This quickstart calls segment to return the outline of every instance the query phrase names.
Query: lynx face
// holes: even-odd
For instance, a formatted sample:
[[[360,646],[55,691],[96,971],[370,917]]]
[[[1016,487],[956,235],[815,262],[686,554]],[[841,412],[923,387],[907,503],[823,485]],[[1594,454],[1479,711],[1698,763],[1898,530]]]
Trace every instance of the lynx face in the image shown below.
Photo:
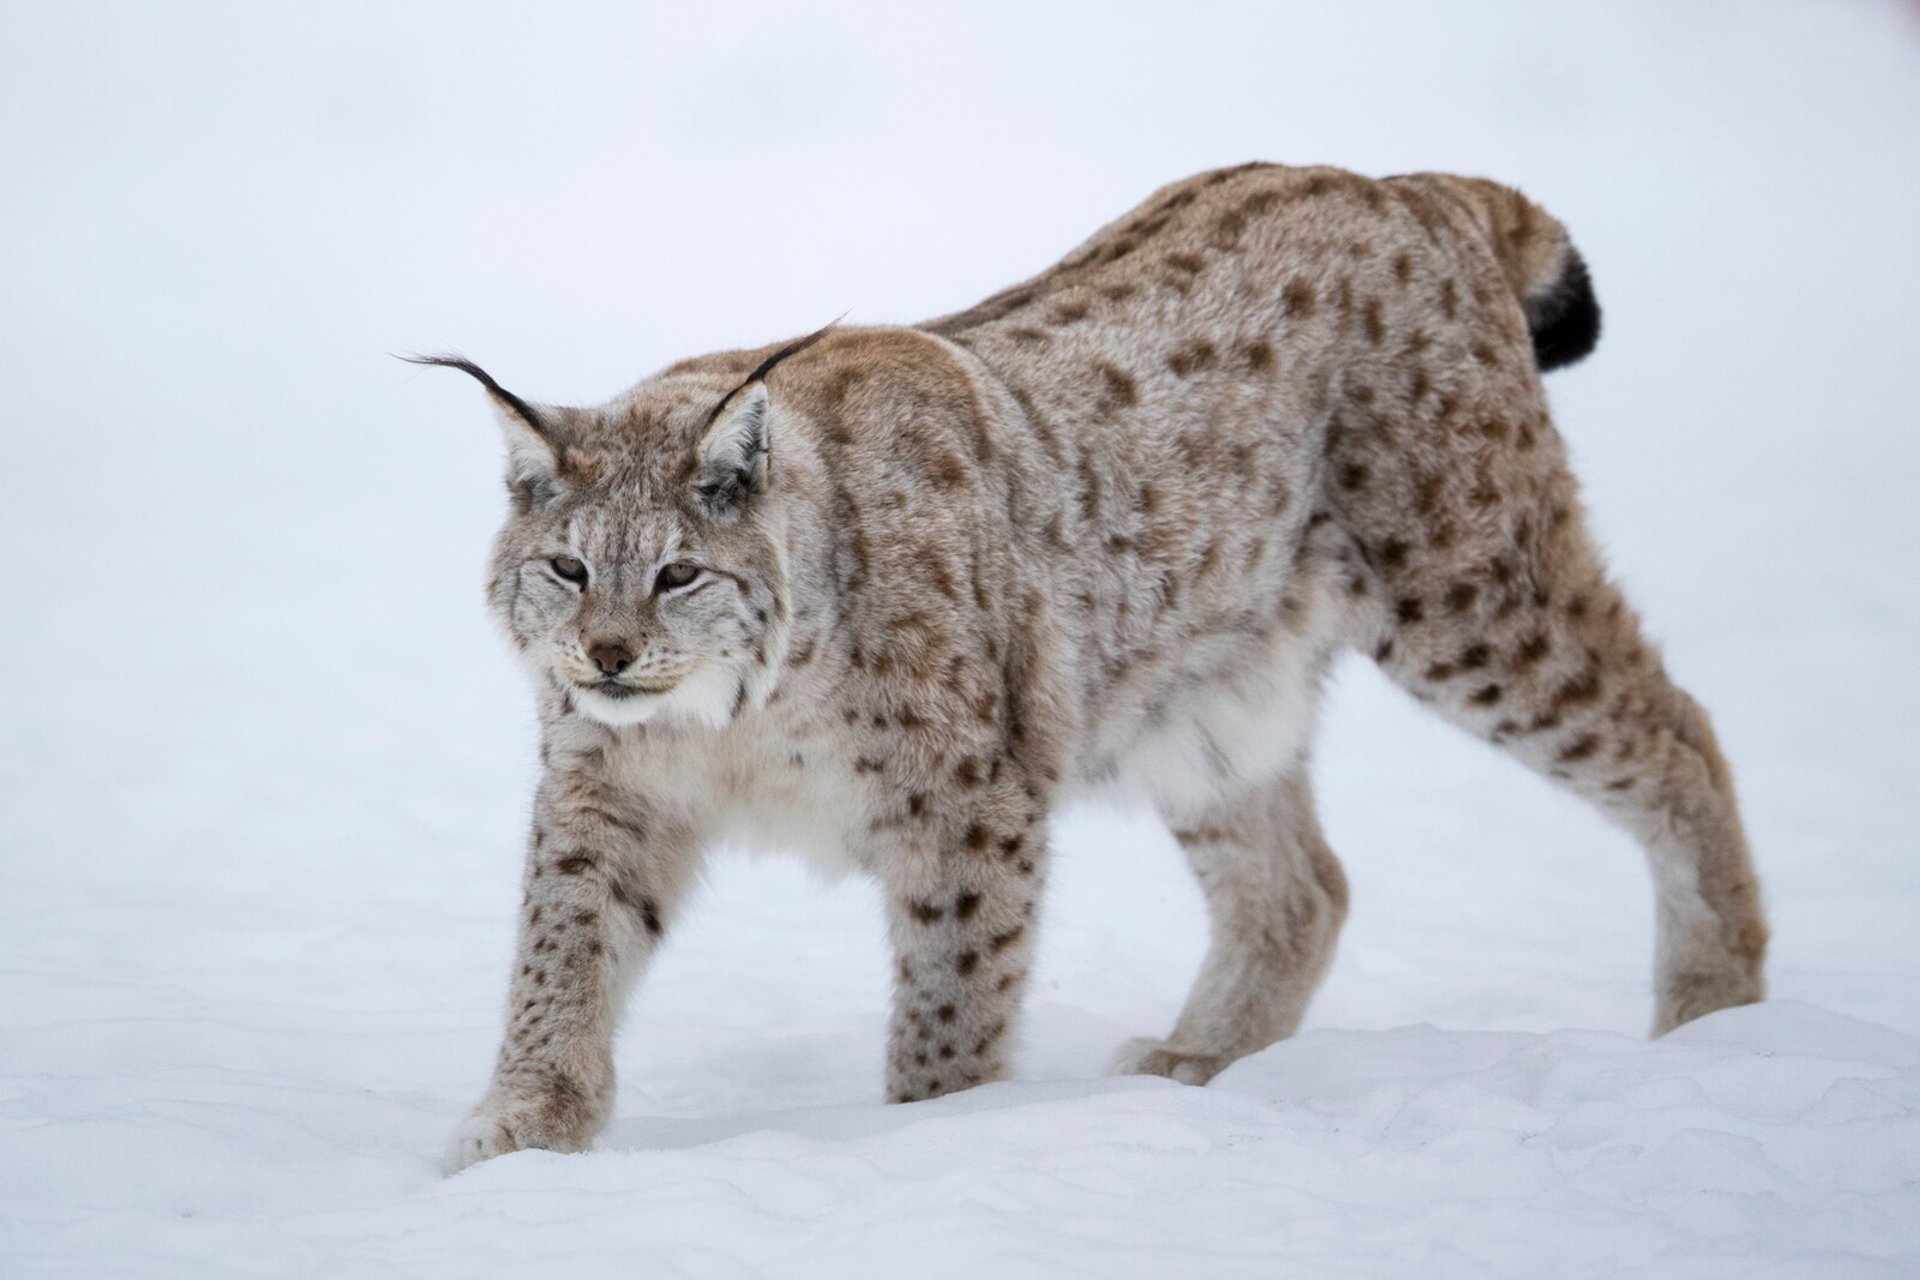
[[[783,555],[765,481],[766,396],[761,389],[730,397],[716,410],[711,392],[699,402],[662,405],[646,417],[657,427],[636,441],[632,418],[611,424],[589,414],[542,410],[497,399],[507,431],[513,509],[495,544],[489,599],[493,612],[536,678],[566,695],[585,717],[618,727],[663,717],[721,725],[771,692],[786,606]],[[714,422],[700,435],[701,419],[711,413]]]

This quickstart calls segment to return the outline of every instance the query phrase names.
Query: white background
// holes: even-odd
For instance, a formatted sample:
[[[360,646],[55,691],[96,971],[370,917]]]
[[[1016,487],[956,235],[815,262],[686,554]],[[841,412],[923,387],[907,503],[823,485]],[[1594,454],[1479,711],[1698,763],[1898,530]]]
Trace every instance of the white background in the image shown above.
[[[1920,1260],[1920,859],[1916,858],[1920,483],[1920,9],[1860,3],[784,6],[322,5],[8,5],[0,23],[0,1272],[10,1275],[1573,1275],[1912,1275]],[[519,1154],[443,1181],[441,1146],[486,1079],[504,989],[534,747],[529,699],[480,608],[481,560],[503,506],[496,432],[474,386],[386,353],[458,347],[529,399],[590,403],[685,355],[850,322],[910,321],[957,308],[1043,266],[1167,179],[1250,158],[1485,174],[1518,184],[1568,224],[1593,269],[1608,325],[1596,357],[1549,383],[1600,533],[1677,676],[1711,708],[1738,776],[1776,927],[1773,1003],[1646,1044],[1651,900],[1636,850],[1586,810],[1419,711],[1359,661],[1341,668],[1317,762],[1324,822],[1354,881],[1354,916],[1306,1032],[1199,1090],[1097,1077],[1116,1041],[1169,1026],[1205,940],[1197,895],[1168,836],[1143,814],[1076,812],[1062,826],[1018,1082],[911,1108],[878,1106],[886,971],[877,903],[866,885],[819,886],[784,860],[726,861],[638,999],[621,1044],[619,1118],[591,1155]]]

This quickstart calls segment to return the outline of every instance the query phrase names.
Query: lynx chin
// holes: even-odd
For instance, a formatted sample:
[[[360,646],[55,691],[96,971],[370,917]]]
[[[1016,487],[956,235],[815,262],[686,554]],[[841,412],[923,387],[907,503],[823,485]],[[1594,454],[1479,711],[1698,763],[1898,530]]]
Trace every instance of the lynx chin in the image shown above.
[[[883,886],[896,962],[885,1082],[891,1100],[924,1099],[1005,1076],[1039,920],[1051,811],[1073,792],[1117,784],[1156,803],[1197,875],[1212,919],[1212,947],[1171,1033],[1121,1045],[1112,1067],[1195,1083],[1296,1030],[1347,913],[1347,882],[1316,821],[1308,761],[1319,691],[1335,655],[1357,648],[1424,704],[1580,795],[1644,846],[1656,895],[1655,1032],[1762,995],[1767,929],[1728,770],[1703,710],[1672,682],[1593,546],[1539,376],[1592,350],[1600,319],[1586,268],[1560,224],[1512,188],[1433,173],[1372,180],[1334,169],[1245,164],[1164,187],[1049,270],[968,310],[911,327],[835,328],[784,345],[683,360],[600,408],[556,408],[521,399],[464,359],[437,357],[483,383],[506,435],[510,507],[492,557],[489,602],[537,687],[543,739],[506,1029],[490,1088],[453,1139],[452,1168],[525,1147],[582,1150],[607,1119],[614,1098],[613,1034],[628,993],[679,916],[707,846],[728,835],[865,870]]]

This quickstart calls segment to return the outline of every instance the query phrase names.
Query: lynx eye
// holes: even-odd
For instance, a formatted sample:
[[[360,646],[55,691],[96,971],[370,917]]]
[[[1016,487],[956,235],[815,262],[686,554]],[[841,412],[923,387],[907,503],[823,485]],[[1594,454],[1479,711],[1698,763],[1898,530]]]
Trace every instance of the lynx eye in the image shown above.
[[[559,577],[581,586],[588,580],[588,570],[582,561],[569,556],[557,556],[550,560],[549,566]]]
[[[685,561],[677,561],[664,566],[659,572],[656,579],[656,593],[688,585],[700,575],[700,567]]]

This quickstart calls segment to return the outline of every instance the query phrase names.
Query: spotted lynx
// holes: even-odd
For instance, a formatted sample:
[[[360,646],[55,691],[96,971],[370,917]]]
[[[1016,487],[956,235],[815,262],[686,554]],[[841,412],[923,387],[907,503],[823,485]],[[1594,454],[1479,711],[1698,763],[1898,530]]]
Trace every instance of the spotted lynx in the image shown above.
[[[1319,691],[1336,654],[1360,649],[1423,703],[1584,797],[1643,843],[1658,898],[1655,1031],[1762,996],[1766,929],[1729,774],[1703,711],[1670,680],[1594,550],[1538,375],[1593,348],[1599,319],[1585,267],[1558,223],[1515,191],[1484,181],[1429,173],[1374,181],[1336,170],[1253,164],[1169,185],[1044,273],[969,310],[914,327],[836,328],[782,348],[692,358],[593,410],[536,406],[455,357],[490,392],[506,434],[511,508],[493,554],[489,601],[538,686],[543,743],[509,1012],[492,1085],[454,1139],[452,1168],[524,1147],[581,1150],[606,1120],[615,1094],[611,1041],[627,993],[680,915],[705,848],[723,836],[802,851],[868,872],[883,885],[897,967],[885,1081],[891,1100],[925,1099],[1005,1075],[1047,872],[1048,816],[1065,795],[1114,784],[1157,804],[1198,876],[1212,920],[1212,947],[1172,1034],[1122,1045],[1113,1068],[1197,1083],[1296,1029],[1347,912],[1346,880],[1316,821],[1307,762]]]

